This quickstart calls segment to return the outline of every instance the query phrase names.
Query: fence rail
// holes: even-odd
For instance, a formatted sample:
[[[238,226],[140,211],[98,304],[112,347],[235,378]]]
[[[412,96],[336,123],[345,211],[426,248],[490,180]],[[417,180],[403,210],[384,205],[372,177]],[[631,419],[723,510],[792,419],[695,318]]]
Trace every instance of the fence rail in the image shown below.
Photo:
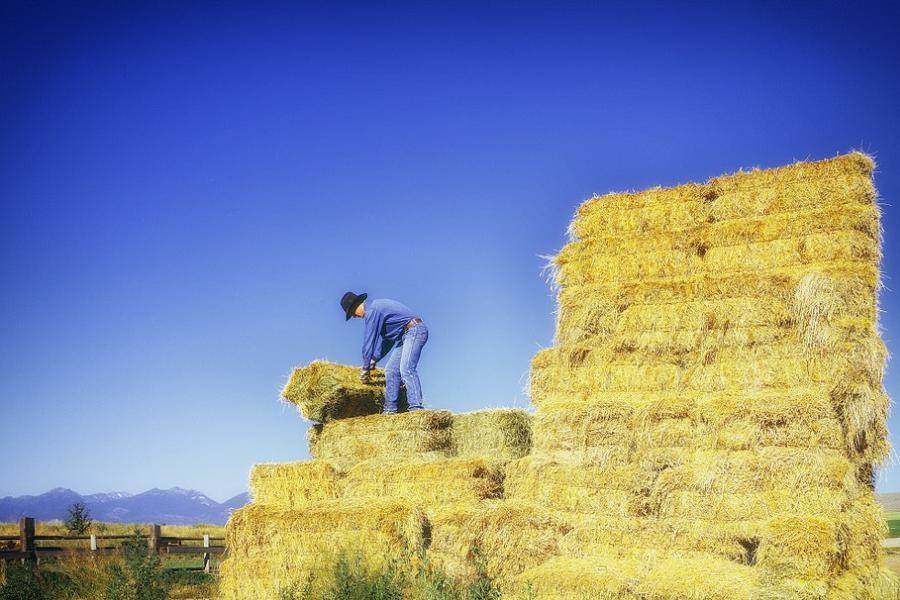
[[[7,561],[11,560],[38,561],[44,557],[81,553],[107,554],[121,552],[118,546],[100,546],[99,542],[135,539],[135,535],[35,535],[35,518],[24,517],[19,520],[19,536],[0,536],[0,542],[16,542],[16,548],[0,549],[0,560]],[[205,535],[197,537],[161,536],[161,525],[153,524],[146,535],[142,534],[137,537],[147,540],[149,553],[179,555],[202,555],[203,559],[202,571],[210,573],[211,555],[222,554],[227,550],[223,544],[213,546],[212,542],[224,542],[224,537]],[[46,547],[36,545],[41,541],[89,541],[89,547]],[[183,545],[183,542],[202,542],[202,545]]]

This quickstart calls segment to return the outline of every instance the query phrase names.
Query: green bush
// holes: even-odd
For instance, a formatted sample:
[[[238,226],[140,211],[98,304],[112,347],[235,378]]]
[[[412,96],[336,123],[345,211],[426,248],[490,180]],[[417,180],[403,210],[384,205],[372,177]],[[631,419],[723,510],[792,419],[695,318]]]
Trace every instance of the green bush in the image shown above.
[[[90,528],[93,522],[88,509],[83,503],[78,502],[69,506],[67,510],[67,517],[64,521],[64,525],[69,533],[75,535],[84,535]]]
[[[366,572],[360,556],[343,553],[339,554],[331,572],[322,574],[318,579],[326,582],[323,592],[313,593],[314,582],[307,582],[304,586],[282,592],[280,600],[305,600],[313,598],[322,598],[326,600],[500,600],[500,594],[486,573],[482,557],[476,552],[476,577],[469,583],[459,583],[451,581],[442,570],[434,568],[425,561],[417,561],[422,567],[418,569],[413,568],[411,557],[390,561],[384,572],[373,575]]]
[[[109,568],[107,581],[102,600],[166,600],[167,591],[159,557],[154,553],[149,553],[147,541],[141,537],[140,529],[135,529],[134,538],[124,543],[122,547],[123,559],[121,563],[112,563]]]

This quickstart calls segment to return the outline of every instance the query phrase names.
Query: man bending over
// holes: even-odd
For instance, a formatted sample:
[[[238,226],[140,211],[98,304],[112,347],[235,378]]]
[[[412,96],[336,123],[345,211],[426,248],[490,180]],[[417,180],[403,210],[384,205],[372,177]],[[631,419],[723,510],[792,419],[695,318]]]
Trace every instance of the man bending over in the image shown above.
[[[398,409],[398,399],[401,380],[406,387],[409,411],[423,409],[423,397],[419,377],[416,369],[422,349],[428,339],[428,330],[421,318],[400,302],[388,299],[376,299],[368,302],[366,293],[358,294],[348,292],[340,299],[347,321],[352,317],[364,319],[365,327],[362,354],[363,363],[361,379],[367,383],[370,379],[370,372],[387,353],[392,353],[385,366],[386,386],[384,408],[384,414],[395,414]]]

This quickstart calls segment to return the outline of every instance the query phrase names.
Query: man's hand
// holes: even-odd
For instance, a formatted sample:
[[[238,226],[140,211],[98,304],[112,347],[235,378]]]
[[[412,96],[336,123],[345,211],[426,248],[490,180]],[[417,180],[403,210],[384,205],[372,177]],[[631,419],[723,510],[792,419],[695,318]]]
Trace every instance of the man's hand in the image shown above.
[[[360,375],[360,379],[362,383],[367,384],[371,383],[371,372],[369,369],[363,368]]]

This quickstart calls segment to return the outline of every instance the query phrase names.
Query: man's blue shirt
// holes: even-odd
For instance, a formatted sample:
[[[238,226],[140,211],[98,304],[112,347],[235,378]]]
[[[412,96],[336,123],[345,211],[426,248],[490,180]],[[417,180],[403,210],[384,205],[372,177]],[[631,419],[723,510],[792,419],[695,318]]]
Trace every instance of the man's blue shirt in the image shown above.
[[[363,367],[367,368],[372,360],[378,361],[388,353],[396,342],[400,341],[404,333],[406,324],[417,316],[413,311],[401,303],[390,299],[375,299],[364,303],[364,317],[365,329],[362,349]]]

